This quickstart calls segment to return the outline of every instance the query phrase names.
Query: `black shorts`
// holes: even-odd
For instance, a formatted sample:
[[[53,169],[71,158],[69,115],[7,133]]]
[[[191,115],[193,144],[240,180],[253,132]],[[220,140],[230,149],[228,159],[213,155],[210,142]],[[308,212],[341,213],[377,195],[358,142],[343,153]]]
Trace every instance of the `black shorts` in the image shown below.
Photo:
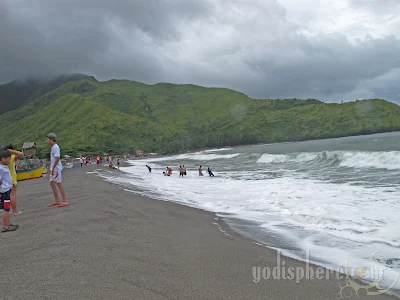
[[[0,209],[2,209],[7,212],[11,211],[10,210],[10,198],[11,190],[8,191],[4,193],[0,193],[0,200],[1,198],[0,205]]]

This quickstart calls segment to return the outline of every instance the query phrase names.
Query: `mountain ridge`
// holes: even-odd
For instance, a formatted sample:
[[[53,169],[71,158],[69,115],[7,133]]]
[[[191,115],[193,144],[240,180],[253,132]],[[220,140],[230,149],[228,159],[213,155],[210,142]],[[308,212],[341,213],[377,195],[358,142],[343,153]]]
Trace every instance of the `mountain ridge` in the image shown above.
[[[137,148],[148,152],[167,153],[175,153],[192,149],[250,144],[306,140],[393,131],[400,130],[400,106],[380,99],[374,99],[342,103],[327,103],[314,99],[301,100],[297,99],[252,99],[244,94],[230,89],[205,87],[189,84],[178,85],[169,83],[159,83],[152,85],[126,80],[112,80],[101,82],[92,77],[85,75],[85,77],[68,81],[46,93],[24,103],[14,110],[0,114],[0,121],[4,129],[0,139],[0,143],[14,143],[21,146],[24,141],[36,141],[40,151],[47,152],[43,137],[49,132],[55,132],[59,137],[59,141],[65,154],[94,153],[110,152],[115,153],[133,153]],[[0,91],[0,99],[4,98]]]

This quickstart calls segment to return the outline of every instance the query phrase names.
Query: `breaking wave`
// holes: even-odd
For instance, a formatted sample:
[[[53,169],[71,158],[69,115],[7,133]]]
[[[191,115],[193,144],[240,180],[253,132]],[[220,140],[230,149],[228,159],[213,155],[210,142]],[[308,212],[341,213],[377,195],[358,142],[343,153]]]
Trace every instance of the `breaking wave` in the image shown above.
[[[257,163],[273,164],[277,163],[312,164],[328,164],[337,165],[338,167],[361,168],[371,168],[393,170],[400,169],[400,151],[377,152],[347,151],[324,151],[322,152],[317,152],[295,153],[283,155],[281,154],[263,154],[257,161]]]

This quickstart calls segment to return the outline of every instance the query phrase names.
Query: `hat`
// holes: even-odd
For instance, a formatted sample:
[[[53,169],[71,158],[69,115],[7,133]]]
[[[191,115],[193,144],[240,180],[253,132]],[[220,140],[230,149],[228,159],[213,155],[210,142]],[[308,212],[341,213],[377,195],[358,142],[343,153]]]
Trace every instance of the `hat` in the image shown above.
[[[49,133],[47,136],[47,138],[52,139],[50,140],[56,141],[57,137],[54,133]]]

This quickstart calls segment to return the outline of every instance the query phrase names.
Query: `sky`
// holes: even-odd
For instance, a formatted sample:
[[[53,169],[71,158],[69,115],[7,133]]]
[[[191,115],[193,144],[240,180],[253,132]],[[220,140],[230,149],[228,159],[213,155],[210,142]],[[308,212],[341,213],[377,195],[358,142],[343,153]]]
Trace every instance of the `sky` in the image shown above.
[[[400,104],[400,0],[117,0],[0,0],[0,83],[32,76],[44,76],[69,73],[82,73],[95,76],[98,80],[127,79],[153,84],[158,82],[185,83],[217,87],[225,87],[240,91],[254,98],[313,98],[328,102],[353,101],[358,99],[381,98]]]

